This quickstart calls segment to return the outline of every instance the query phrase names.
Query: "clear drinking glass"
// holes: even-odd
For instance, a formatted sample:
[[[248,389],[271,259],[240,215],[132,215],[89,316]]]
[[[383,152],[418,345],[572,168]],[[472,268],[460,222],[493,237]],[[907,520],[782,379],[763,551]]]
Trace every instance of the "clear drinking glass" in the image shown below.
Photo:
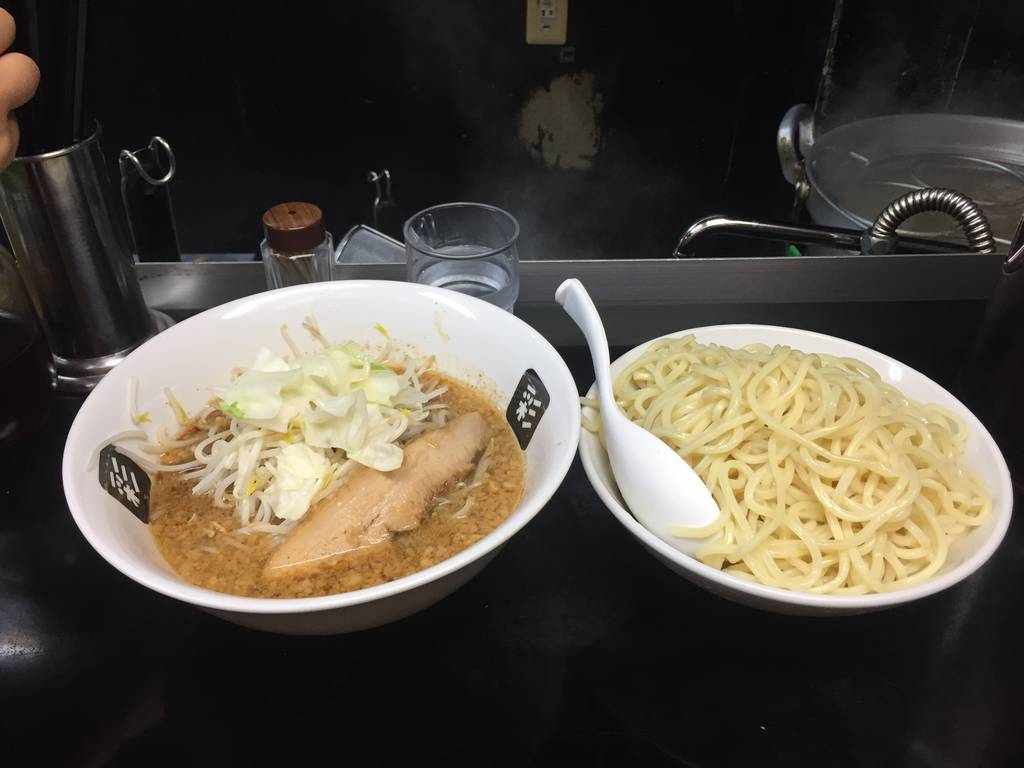
[[[479,298],[511,312],[519,293],[519,273],[516,243],[519,233],[519,224],[512,215],[496,207],[482,204],[458,202],[431,207],[412,216],[404,225],[408,281],[449,289]]]

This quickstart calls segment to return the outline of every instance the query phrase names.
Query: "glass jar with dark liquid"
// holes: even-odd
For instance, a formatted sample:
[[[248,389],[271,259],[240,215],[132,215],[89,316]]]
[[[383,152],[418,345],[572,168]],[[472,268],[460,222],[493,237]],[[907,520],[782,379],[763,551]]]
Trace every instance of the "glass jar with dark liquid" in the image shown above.
[[[53,396],[53,373],[52,360],[44,338],[36,320],[9,252],[0,247],[0,392],[0,450],[8,448],[34,432],[45,420],[49,412]]]

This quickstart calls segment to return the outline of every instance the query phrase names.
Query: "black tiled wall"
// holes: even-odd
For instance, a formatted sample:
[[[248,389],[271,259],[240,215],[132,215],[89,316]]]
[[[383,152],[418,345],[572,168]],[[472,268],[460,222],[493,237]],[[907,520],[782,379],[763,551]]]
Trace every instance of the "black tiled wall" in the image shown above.
[[[266,4],[242,0],[91,0],[88,6],[85,111],[102,122],[109,162],[124,147],[142,147],[155,132],[172,142],[180,164],[173,193],[183,251],[206,253],[254,251],[260,238],[259,214],[276,202],[300,199],[320,204],[336,237],[368,216],[371,194],[366,172],[389,167],[402,216],[438,202],[467,198],[497,204],[519,216],[523,258],[667,257],[683,226],[713,212],[784,219],[791,213],[792,191],[779,172],[773,143],[779,119],[792,103],[819,101],[819,128],[891,111],[955,111],[1023,118],[1024,59],[1016,42],[1024,25],[1024,5],[1006,0],[843,0],[829,79],[821,81],[835,5],[830,0],[683,2],[574,0],[570,5],[567,47],[525,45],[525,0],[349,0],[329,3],[304,0]],[[69,8],[85,0],[22,0],[24,7]]]

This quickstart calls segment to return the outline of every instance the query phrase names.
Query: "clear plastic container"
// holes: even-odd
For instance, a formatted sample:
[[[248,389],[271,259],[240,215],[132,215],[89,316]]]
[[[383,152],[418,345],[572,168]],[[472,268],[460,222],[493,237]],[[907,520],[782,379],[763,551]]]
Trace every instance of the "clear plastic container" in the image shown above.
[[[353,227],[341,238],[335,251],[335,265],[362,264],[401,264],[406,262],[406,256],[404,244],[371,227],[361,224]]]

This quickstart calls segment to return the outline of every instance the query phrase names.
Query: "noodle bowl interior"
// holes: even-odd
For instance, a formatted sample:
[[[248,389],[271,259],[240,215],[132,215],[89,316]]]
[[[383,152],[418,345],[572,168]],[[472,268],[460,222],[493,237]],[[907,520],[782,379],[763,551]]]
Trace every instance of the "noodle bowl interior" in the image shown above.
[[[169,389],[164,392],[180,426],[174,437],[158,427],[154,437],[141,428],[150,416],[136,413],[132,386],[130,411],[137,428],[110,439],[155,477],[151,494],[149,529],[160,553],[182,579],[212,590],[255,597],[290,598],[333,594],[381,584],[429,567],[472,545],[500,525],[518,505],[524,489],[524,456],[504,415],[485,393],[436,369],[432,358],[420,359],[395,350],[384,326],[376,326],[387,342],[375,353],[353,342],[336,343],[327,338],[311,316],[302,323],[316,348],[303,351],[283,326],[280,332],[290,352],[280,355],[261,347],[251,366],[234,370],[226,384],[209,388],[215,395],[206,407],[190,417]]]
[[[987,520],[993,505],[988,489],[963,461],[969,428],[960,418],[937,405],[913,403],[862,361],[758,344],[739,349],[702,344],[692,337],[656,340],[615,378],[614,393],[625,415],[664,440],[693,467],[712,492],[721,510],[718,519],[704,530],[673,528],[672,534],[703,539],[696,557],[711,567],[773,587],[846,596],[907,588],[935,576],[948,557],[950,544]]]
[[[150,531],[161,553],[179,576],[196,585],[217,591],[255,597],[305,597],[340,593],[388,582],[434,565],[478,541],[500,525],[516,507],[523,492],[524,458],[504,417],[483,392],[450,377],[437,378],[448,388],[442,397],[452,419],[467,413],[483,414],[489,441],[483,458],[474,465],[473,472],[451,486],[442,497],[433,498],[422,522],[412,529],[394,534],[382,541],[357,547],[305,567],[290,568],[279,574],[269,574],[266,566],[287,536],[273,533],[245,533],[234,508],[216,506],[209,495],[193,495],[194,481],[174,473],[161,473],[154,484]],[[184,457],[180,454],[165,456],[169,463]]]

